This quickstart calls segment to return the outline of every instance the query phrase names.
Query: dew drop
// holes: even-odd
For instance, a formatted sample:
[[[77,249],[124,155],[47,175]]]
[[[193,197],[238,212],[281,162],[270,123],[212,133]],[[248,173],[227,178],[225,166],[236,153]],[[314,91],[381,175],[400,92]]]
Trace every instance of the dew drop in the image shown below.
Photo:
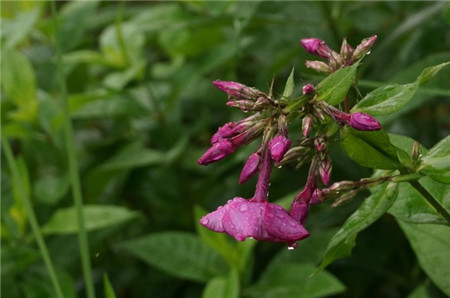
[[[293,245],[291,245],[287,247],[289,251],[290,250],[294,250],[295,248],[295,246]]]
[[[200,222],[201,222],[202,225],[207,225],[209,221],[207,218],[202,218]]]
[[[281,169],[282,167],[282,165],[277,166],[278,169]]]
[[[290,220],[290,224],[292,227],[296,227],[297,226],[295,222],[291,221]]]
[[[277,213],[276,216],[281,219],[284,219],[285,218],[284,214],[280,213]]]
[[[371,51],[369,51],[365,54],[368,55],[372,54],[371,53]]]
[[[241,205],[239,210],[241,211],[239,212],[246,212],[248,210],[248,206],[246,205]]]

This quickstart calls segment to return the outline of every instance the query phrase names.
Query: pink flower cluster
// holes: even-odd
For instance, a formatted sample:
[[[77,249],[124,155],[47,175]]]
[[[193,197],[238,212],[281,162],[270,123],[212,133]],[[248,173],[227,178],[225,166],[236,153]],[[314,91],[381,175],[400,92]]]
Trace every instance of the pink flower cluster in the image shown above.
[[[382,129],[380,123],[368,114],[358,112],[351,114],[343,112],[336,108],[316,99],[316,89],[314,85],[308,84],[302,87],[303,105],[294,110],[288,110],[288,103],[272,98],[272,91],[266,94],[254,88],[235,82],[217,80],[212,83],[228,95],[228,106],[238,108],[246,112],[252,112],[252,115],[239,121],[227,123],[218,129],[211,138],[211,146],[198,160],[199,164],[206,165],[220,160],[233,153],[236,149],[257,139],[262,135],[262,140],[258,149],[250,155],[244,165],[239,178],[239,184],[247,182],[252,176],[259,174],[253,197],[247,199],[236,197],[200,219],[200,223],[211,231],[226,233],[240,241],[250,238],[274,242],[285,242],[291,247],[296,247],[296,242],[310,236],[304,225],[308,216],[310,205],[319,203],[341,191],[349,191],[350,196],[358,185],[341,182],[324,189],[331,181],[332,161],[328,154],[329,132],[322,127],[330,122],[325,118],[328,117],[341,125],[349,125],[355,129],[365,131]],[[273,164],[279,166],[292,161],[297,161],[297,168],[310,161],[308,177],[304,189],[294,198],[289,212],[280,206],[268,201],[270,175]],[[333,51],[322,40],[315,38],[302,39],[301,43],[307,51],[322,58],[328,59],[328,65],[321,61],[329,73],[338,66],[345,67],[366,54],[377,37],[374,36],[364,41],[355,49],[351,48],[344,39],[340,54]],[[302,137],[291,147],[293,142],[288,138],[288,116],[293,112],[302,118]]]

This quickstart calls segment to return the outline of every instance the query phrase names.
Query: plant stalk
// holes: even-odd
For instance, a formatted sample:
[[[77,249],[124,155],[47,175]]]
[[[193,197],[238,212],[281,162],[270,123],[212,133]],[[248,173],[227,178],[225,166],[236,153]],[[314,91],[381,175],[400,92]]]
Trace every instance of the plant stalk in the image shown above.
[[[22,178],[20,176],[19,170],[11,149],[7,140],[2,137],[1,140],[2,146],[9,166],[12,174],[13,183],[16,185],[18,191],[19,197],[23,204],[25,208],[29,222],[35,237],[49,275],[51,281],[57,297],[62,298],[64,297],[61,288],[57,275],[44,239],[42,234],[31,203],[30,199],[25,192],[25,188],[23,184]]]
[[[87,298],[95,298],[94,284],[93,282],[87,233],[85,225],[83,210],[83,202],[77,161],[76,157],[72,123],[71,124],[70,112],[67,100],[67,90],[64,73],[59,33],[59,29],[57,21],[57,14],[55,0],[51,1],[51,3],[53,26],[55,37],[55,45],[57,57],[57,67],[61,92],[61,102],[63,110],[63,126],[65,134],[65,138],[68,161],[71,186],[78,226],[78,236],[82,267],[86,289]]]
[[[448,211],[423,187],[418,181],[409,181],[410,185],[414,188],[432,205],[436,210],[447,222],[450,226],[450,215]]]

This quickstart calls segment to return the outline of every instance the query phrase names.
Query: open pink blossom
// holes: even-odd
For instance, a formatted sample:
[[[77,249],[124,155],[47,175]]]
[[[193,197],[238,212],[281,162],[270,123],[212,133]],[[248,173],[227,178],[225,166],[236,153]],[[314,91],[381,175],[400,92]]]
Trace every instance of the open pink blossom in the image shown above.
[[[201,219],[200,223],[207,228],[213,231],[226,233],[233,237],[238,241],[242,241],[250,237],[258,240],[274,242],[287,242],[291,243],[305,238],[309,236],[308,231],[300,224],[296,221],[280,206],[266,201],[258,202],[252,199],[248,200],[240,197],[236,197],[228,202],[226,205],[220,207],[215,211],[208,214]]]

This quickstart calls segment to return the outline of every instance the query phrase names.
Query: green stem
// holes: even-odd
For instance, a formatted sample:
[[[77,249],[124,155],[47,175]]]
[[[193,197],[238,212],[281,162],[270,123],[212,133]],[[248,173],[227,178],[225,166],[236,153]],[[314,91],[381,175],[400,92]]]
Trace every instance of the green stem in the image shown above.
[[[78,226],[78,233],[79,245],[81,256],[82,268],[86,286],[87,298],[94,298],[95,296],[94,285],[92,277],[91,266],[87,233],[85,225],[83,210],[83,202],[81,190],[80,180],[78,172],[78,166],[74,146],[73,129],[71,121],[69,108],[67,100],[67,89],[64,74],[61,49],[57,19],[56,5],[55,0],[51,2],[53,26],[55,37],[55,45],[57,57],[57,66],[59,81],[61,92],[61,102],[63,109],[63,125],[65,133],[65,138],[69,167],[69,171],[73,198],[75,207]]]
[[[116,21],[115,27],[116,31],[117,39],[124,58],[125,59],[125,63],[128,67],[130,65],[130,61],[128,53],[125,42],[124,41],[122,29],[123,12],[124,8],[125,1],[120,1],[119,4],[119,8],[118,15]]]
[[[410,185],[414,188],[429,202],[444,219],[450,224],[450,215],[448,211],[437,201],[435,199],[418,181],[409,181]]]
[[[57,297],[62,298],[64,297],[61,288],[60,284],[58,279],[46,245],[43,237],[37,220],[29,197],[25,192],[25,188],[21,177],[19,171],[17,164],[13,156],[12,151],[7,140],[3,138],[1,140],[3,149],[6,157],[7,161],[12,173],[13,183],[15,184],[18,191],[18,194],[25,208],[30,225],[32,229],[39,248],[48,272],[55,291]]]

